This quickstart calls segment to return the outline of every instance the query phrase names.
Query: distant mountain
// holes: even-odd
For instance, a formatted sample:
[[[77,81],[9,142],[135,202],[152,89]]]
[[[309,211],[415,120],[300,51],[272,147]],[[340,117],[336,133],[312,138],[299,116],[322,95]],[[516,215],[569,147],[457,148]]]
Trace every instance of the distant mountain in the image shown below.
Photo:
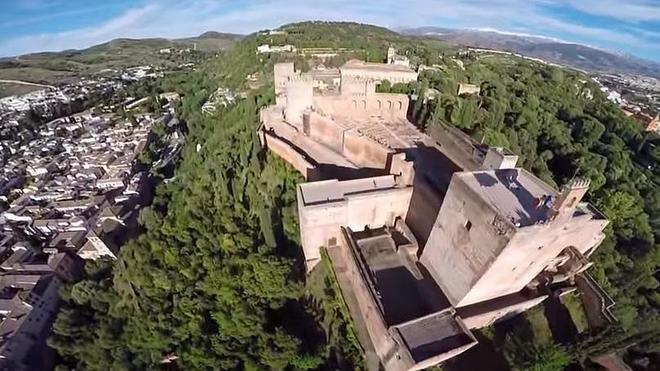
[[[211,51],[230,48],[235,42],[243,38],[243,35],[216,32],[214,31],[208,31],[196,37],[176,39],[171,41],[182,43],[180,42],[196,45],[197,50],[207,51]]]
[[[579,44],[565,42],[556,39],[540,36],[510,33],[491,30],[453,29],[434,27],[422,27],[401,30],[402,34],[432,36],[443,40],[451,44],[509,51],[584,70],[591,72],[612,73],[622,73],[644,75],[660,78],[660,64],[655,62]]]
[[[96,73],[102,70],[149,64],[168,66],[175,66],[181,63],[181,58],[167,53],[159,53],[163,49],[193,49],[211,53],[231,48],[235,42],[243,37],[240,35],[215,32],[211,31],[195,37],[176,39],[155,38],[137,39],[119,38],[81,50],[67,50],[59,52],[44,52],[28,54],[14,57],[0,58],[0,79],[13,80],[52,84],[77,80],[82,76]]]
[[[199,39],[239,39],[243,37],[242,35],[228,33],[224,33],[213,31],[208,31],[196,37]]]

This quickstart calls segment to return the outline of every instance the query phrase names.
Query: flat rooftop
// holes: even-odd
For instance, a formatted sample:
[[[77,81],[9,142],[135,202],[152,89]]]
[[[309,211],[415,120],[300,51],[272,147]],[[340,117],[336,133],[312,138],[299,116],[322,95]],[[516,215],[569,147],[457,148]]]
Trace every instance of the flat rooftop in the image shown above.
[[[404,118],[399,118],[376,116],[372,116],[368,118],[350,118],[333,115],[334,121],[339,125],[345,129],[353,129],[373,140],[381,145],[390,149],[398,149],[414,147],[418,142],[432,142],[432,139],[419,131],[411,122]]]
[[[336,179],[307,183],[299,184],[300,189],[303,201],[305,205],[309,205],[330,202],[335,202],[344,200],[347,195],[358,194],[394,188],[396,184],[393,175],[387,175],[383,176],[341,181]]]
[[[468,347],[476,344],[477,342],[467,329],[460,325],[452,311],[448,310],[435,313],[413,321],[396,326],[395,329],[407,347],[414,361],[417,363],[462,347]]]
[[[456,176],[471,189],[507,219],[520,226],[529,225],[546,218],[547,208],[539,208],[537,200],[544,196],[557,197],[557,192],[551,187],[524,169],[517,168],[515,169],[507,169],[457,173]]]

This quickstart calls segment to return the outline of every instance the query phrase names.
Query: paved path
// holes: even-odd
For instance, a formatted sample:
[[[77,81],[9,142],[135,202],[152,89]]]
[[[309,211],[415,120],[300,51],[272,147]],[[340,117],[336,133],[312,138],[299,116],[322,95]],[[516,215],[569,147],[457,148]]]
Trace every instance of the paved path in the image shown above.
[[[43,84],[29,82],[18,80],[10,80],[0,79],[0,83],[16,84],[32,86],[48,88],[55,89],[55,87],[51,85],[47,85]]]

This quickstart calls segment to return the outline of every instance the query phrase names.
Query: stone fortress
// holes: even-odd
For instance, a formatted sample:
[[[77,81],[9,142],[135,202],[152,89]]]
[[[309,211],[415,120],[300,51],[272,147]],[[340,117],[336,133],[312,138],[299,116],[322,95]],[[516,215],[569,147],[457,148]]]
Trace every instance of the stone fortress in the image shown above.
[[[370,368],[393,370],[415,370],[430,367],[464,352],[478,342],[470,330],[484,327],[533,307],[552,295],[560,295],[580,287],[597,299],[591,306],[607,320],[614,320],[608,309],[613,303],[585,271],[591,265],[587,260],[604,238],[603,230],[608,222],[593,206],[581,201],[590,184],[576,179],[559,192],[516,164],[518,157],[500,148],[484,148],[459,132],[446,127],[434,139],[416,129],[407,119],[409,100],[406,94],[376,93],[376,86],[383,80],[406,83],[417,79],[417,73],[388,50],[388,63],[368,63],[352,60],[338,69],[319,69],[304,73],[295,71],[293,63],[279,63],[274,66],[276,104],[261,110],[259,135],[262,144],[301,172],[308,182],[298,185],[297,196],[302,246],[307,270],[311,271],[322,259],[322,249],[326,250],[357,329]]]

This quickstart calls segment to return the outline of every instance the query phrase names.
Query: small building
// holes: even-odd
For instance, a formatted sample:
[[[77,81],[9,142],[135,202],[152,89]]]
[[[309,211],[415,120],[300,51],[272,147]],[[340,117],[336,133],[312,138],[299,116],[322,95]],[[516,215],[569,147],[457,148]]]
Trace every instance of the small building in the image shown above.
[[[0,323],[0,368],[10,370],[28,370],[53,368],[48,363],[47,357],[34,357],[32,353],[46,348],[46,337],[42,335],[48,330],[57,311],[58,291],[62,284],[56,275],[52,274],[37,275],[9,274],[0,276],[0,289],[5,297],[0,298],[0,315],[2,319]]]
[[[398,83],[407,83],[417,81],[418,73],[407,66],[398,64],[371,63],[353,59],[346,62],[340,69],[342,77],[357,77],[363,79],[371,79],[377,82],[380,82],[386,80],[393,84]]]
[[[272,46],[268,44],[262,44],[257,47],[257,53],[265,54],[268,53],[286,53],[284,52],[292,53],[296,51],[296,48],[292,45],[286,44],[288,45],[278,46]]]
[[[93,231],[89,231],[86,236],[86,241],[82,247],[77,251],[77,255],[86,260],[96,260],[102,257],[107,257],[111,259],[116,259],[116,255],[112,251],[100,237]]]
[[[464,83],[460,83],[458,88],[457,95],[460,95],[459,96],[464,94],[468,95],[477,94],[477,96],[480,92],[480,87],[476,85]]]

